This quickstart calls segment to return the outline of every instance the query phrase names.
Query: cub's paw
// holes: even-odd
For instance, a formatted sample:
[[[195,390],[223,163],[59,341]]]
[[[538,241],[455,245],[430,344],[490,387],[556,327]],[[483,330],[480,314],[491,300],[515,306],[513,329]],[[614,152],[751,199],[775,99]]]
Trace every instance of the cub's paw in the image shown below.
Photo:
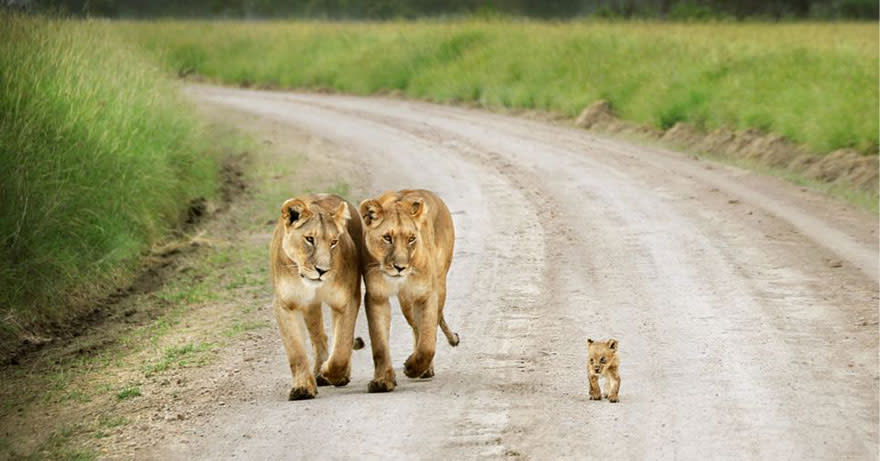
[[[394,390],[397,384],[395,380],[374,379],[368,383],[368,393],[381,393],[390,392]]]
[[[288,397],[290,401],[302,400],[306,400],[315,398],[317,391],[313,389],[306,387],[292,387]]]
[[[609,396],[608,399],[608,401],[612,403],[616,403],[619,402],[619,398],[616,396]]]
[[[602,395],[600,394],[591,394],[590,396],[590,400],[602,400]]]

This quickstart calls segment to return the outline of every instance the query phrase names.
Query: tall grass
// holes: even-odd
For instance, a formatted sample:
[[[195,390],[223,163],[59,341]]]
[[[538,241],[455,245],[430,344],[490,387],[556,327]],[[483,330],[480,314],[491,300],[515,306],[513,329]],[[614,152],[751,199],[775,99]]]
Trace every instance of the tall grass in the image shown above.
[[[36,321],[61,320],[70,314],[70,301],[87,297],[125,278],[148,245],[178,222],[191,197],[211,195],[216,187],[216,158],[206,154],[198,121],[178,98],[176,88],[137,48],[122,45],[119,36],[105,24],[94,22],[69,22],[0,13],[0,261],[0,314],[3,318],[0,340],[8,339]]]
[[[822,153],[846,146],[876,154],[878,138],[878,25],[869,23],[729,24],[477,22],[441,23],[200,22],[159,21],[118,24],[130,39],[157,54],[170,72],[194,72],[222,82],[264,84],[295,88],[331,88],[360,95],[395,89],[411,96],[446,101],[473,101],[489,106],[544,109],[572,116],[597,99],[608,99],[622,118],[666,128],[681,120],[709,129],[719,127],[760,130],[777,133]]]

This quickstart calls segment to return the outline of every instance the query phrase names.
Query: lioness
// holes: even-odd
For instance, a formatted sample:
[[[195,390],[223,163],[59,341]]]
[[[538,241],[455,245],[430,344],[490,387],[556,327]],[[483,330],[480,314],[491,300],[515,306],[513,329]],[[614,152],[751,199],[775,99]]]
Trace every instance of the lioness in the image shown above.
[[[346,386],[350,378],[350,362],[355,324],[360,301],[360,282],[362,266],[362,226],[360,216],[351,216],[350,205],[337,195],[317,194],[287,200],[282,206],[270,249],[270,263],[275,294],[274,310],[288,358],[293,380],[289,400],[313,399],[317,392],[316,385]],[[333,315],[334,343],[328,360],[327,340],[322,321],[322,302],[329,305]],[[310,369],[305,349],[302,325],[303,317],[313,345],[315,358],[314,373]]]
[[[602,400],[602,394],[599,385],[599,377],[602,376],[606,378],[606,385],[610,387],[607,394],[608,401],[613,403],[618,402],[618,396],[620,385],[620,378],[618,373],[619,361],[617,353],[618,351],[618,342],[615,338],[607,341],[594,341],[591,339],[587,339],[588,355],[589,359],[588,370],[591,400]]]
[[[388,339],[391,319],[389,297],[396,294],[405,318],[413,330],[414,350],[405,362],[404,374],[412,378],[425,378],[434,376],[433,363],[438,323],[450,345],[455,346],[460,342],[457,333],[452,333],[444,320],[443,311],[446,295],[446,276],[452,262],[454,238],[454,230],[451,216],[444,202],[432,192],[425,190],[403,190],[398,192],[387,192],[378,198],[364,201],[359,207],[365,226],[364,236],[366,252],[364,276],[366,287],[365,304],[375,369],[374,378],[368,385],[368,392],[390,392],[396,387],[396,381],[391,362]]]

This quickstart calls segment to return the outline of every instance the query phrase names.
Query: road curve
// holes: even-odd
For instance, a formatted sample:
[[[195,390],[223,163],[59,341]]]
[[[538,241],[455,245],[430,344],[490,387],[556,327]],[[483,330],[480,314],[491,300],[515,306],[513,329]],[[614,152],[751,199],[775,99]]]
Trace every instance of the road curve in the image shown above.
[[[399,368],[411,349],[411,337],[395,303],[392,330],[392,358],[398,366],[399,389],[389,394],[366,394],[373,367],[368,353],[355,353],[351,384],[344,389],[322,388],[317,400],[285,402],[289,376],[279,341],[273,341],[271,359],[242,378],[255,390],[256,400],[227,405],[185,445],[172,439],[159,449],[165,457],[258,459],[383,457],[432,459],[482,456],[536,458],[655,458],[876,459],[878,455],[878,250],[877,218],[780,180],[654,148],[609,139],[569,127],[466,109],[393,99],[272,92],[193,86],[187,93],[224,110],[246,113],[324,138],[339,148],[337,160],[356,165],[368,195],[408,186],[434,189],[448,204],[456,224],[456,251],[450,276],[446,318],[463,340],[455,350],[439,342],[435,378],[428,381],[407,380]],[[584,338],[616,337],[620,343],[622,385],[619,404],[588,400]],[[361,313],[357,331],[366,338],[366,324]]]

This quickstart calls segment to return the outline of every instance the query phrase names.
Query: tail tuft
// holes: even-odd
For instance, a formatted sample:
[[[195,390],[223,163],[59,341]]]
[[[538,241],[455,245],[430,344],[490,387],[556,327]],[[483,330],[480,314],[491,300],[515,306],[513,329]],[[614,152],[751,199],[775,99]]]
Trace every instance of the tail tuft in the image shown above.
[[[356,337],[354,340],[353,345],[353,349],[355,350],[359,350],[365,347],[365,343],[361,337]]]

